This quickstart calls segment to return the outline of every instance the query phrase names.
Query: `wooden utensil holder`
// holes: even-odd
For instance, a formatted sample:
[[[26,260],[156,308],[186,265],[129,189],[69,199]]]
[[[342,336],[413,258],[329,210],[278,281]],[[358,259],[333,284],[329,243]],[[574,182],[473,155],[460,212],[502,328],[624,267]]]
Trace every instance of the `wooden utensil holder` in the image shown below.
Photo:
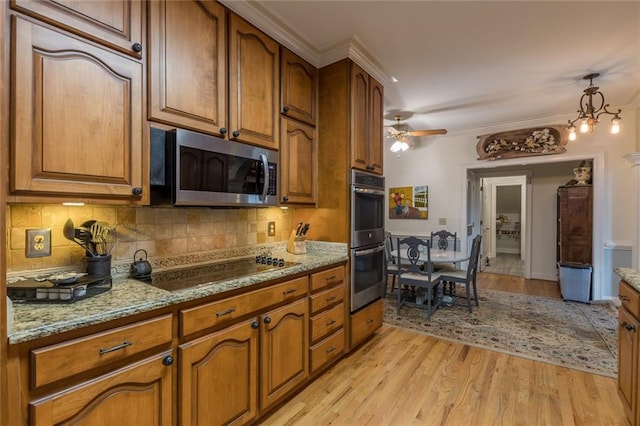
[[[296,230],[293,229],[287,242],[287,252],[294,254],[306,254],[306,242],[304,237],[296,236]]]

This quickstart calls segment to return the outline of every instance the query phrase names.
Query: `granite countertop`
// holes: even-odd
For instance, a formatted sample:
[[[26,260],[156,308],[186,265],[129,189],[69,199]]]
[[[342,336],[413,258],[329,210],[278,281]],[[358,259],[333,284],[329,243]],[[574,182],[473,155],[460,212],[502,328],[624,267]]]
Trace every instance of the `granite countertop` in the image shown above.
[[[628,268],[615,268],[614,270],[622,279],[633,287],[634,287],[636,291],[640,292],[640,270]]]
[[[273,270],[256,275],[212,283],[173,292],[163,290],[141,281],[114,275],[112,289],[93,297],[67,304],[25,303],[13,303],[13,315],[12,328],[8,334],[9,344],[16,344],[141,313],[245,287],[249,290],[252,285],[305,272],[346,261],[348,257],[348,249],[346,244],[336,243],[308,242],[306,254],[294,255],[287,252],[285,246],[280,245],[269,248],[273,255],[298,264],[281,270]],[[264,249],[263,245],[255,249],[254,254]]]

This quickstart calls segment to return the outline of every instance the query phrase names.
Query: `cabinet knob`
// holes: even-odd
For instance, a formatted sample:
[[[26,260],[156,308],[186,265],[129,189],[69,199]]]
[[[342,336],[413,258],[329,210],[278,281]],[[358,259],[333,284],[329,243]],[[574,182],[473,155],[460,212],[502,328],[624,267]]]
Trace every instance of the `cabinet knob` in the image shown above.
[[[635,331],[635,329],[636,329],[634,325],[624,322],[623,321],[622,325],[626,330],[632,332],[630,331]]]
[[[140,53],[142,50],[142,45],[139,43],[134,43],[132,46],[133,51]]]
[[[289,197],[288,196],[284,196],[282,199],[283,202],[287,202],[289,201]]]
[[[240,134],[239,130],[235,130],[234,132],[233,130],[232,136],[235,138],[237,138]]]
[[[227,133],[227,129],[225,127],[221,127],[223,128],[219,128],[221,129],[219,130],[222,135],[226,134]]]
[[[266,324],[272,323],[270,322],[272,321],[270,317],[266,316],[268,317],[265,317],[263,321],[264,321],[265,325]]]
[[[283,108],[283,112],[286,113],[289,111],[289,107],[288,106],[284,106]]]
[[[162,361],[162,362],[165,366],[169,366],[173,364],[174,360],[172,356],[168,355],[169,356],[164,357]]]
[[[136,196],[141,196],[143,192],[142,188],[140,187],[136,187],[132,188],[132,194]]]
[[[254,329],[258,329],[259,327],[259,323],[257,321],[253,321],[251,324],[251,328]]]

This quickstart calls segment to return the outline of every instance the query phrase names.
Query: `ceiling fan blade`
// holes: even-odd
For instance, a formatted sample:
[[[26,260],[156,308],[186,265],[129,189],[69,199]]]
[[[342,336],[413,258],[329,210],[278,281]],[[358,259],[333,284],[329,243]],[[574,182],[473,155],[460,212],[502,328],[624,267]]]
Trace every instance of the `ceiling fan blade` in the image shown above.
[[[443,135],[447,133],[447,129],[433,129],[431,130],[418,130],[407,132],[412,136],[418,136],[437,135]]]

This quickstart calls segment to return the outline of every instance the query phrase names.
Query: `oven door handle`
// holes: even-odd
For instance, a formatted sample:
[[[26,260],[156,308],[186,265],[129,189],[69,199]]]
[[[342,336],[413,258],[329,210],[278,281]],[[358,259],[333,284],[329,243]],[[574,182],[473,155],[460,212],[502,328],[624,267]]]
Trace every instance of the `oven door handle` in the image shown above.
[[[268,193],[269,187],[269,177],[270,179],[269,172],[268,161],[266,155],[264,154],[260,154],[259,156],[264,168],[264,179],[263,190],[259,198],[260,201],[265,201]]]
[[[379,195],[386,195],[385,191],[372,189],[353,187],[353,192],[357,193],[361,193]]]
[[[363,256],[383,251],[384,249],[384,245],[381,245],[381,246],[369,249],[363,250],[355,250],[354,253],[355,257]]]

